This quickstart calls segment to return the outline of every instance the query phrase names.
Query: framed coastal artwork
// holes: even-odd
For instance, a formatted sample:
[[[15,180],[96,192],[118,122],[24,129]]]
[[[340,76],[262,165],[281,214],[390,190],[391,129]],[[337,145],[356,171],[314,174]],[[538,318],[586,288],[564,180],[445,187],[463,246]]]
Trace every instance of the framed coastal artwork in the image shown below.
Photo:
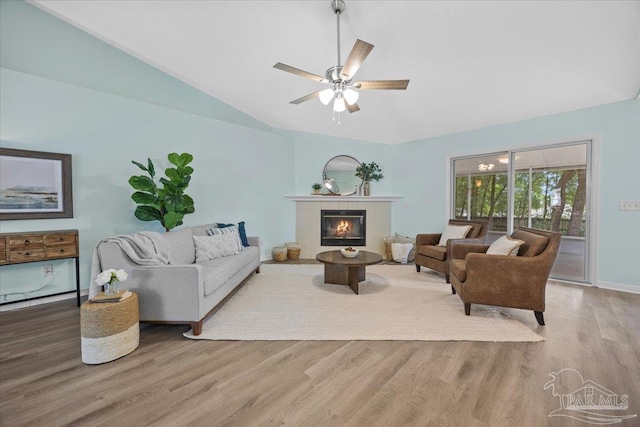
[[[65,154],[0,148],[0,220],[38,219],[55,218],[73,218],[71,155]]]

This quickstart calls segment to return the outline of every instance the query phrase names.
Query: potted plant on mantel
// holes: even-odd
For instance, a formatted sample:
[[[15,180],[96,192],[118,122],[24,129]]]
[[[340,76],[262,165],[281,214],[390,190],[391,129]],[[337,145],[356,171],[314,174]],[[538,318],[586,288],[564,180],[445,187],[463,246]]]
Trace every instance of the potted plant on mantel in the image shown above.
[[[320,189],[321,191],[322,185],[319,183],[314,183],[313,185],[312,183],[313,194],[318,195],[316,194],[320,194]]]
[[[128,181],[135,191],[131,197],[138,205],[135,212],[136,218],[143,221],[159,221],[167,232],[176,227],[183,224],[184,215],[190,214],[195,211],[193,198],[184,193],[190,182],[194,169],[187,165],[193,161],[193,156],[188,153],[172,153],[168,155],[169,162],[175,166],[165,169],[166,178],[162,177],[159,181],[162,187],[155,183],[155,168],[150,158],[146,166],[135,161],[131,162],[149,175],[132,176]]]
[[[356,168],[355,176],[363,180],[364,196],[370,196],[370,181],[374,180],[378,181],[383,178],[382,171],[378,164],[373,161],[369,163],[361,163],[361,165]]]

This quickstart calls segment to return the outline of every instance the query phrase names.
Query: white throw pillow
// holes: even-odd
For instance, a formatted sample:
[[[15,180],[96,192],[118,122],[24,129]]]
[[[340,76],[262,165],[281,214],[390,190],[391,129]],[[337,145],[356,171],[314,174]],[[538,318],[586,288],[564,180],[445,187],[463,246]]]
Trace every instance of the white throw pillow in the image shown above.
[[[519,247],[525,243],[524,241],[518,239],[514,239],[508,236],[502,236],[490,245],[490,246],[485,254],[492,255],[504,255],[517,256],[519,249]]]
[[[211,228],[207,229],[207,232],[210,236],[226,234],[233,234],[237,236],[238,251],[243,251],[244,249],[241,238],[239,230],[236,226],[230,226],[222,228]]]
[[[210,236],[193,236],[196,252],[196,263],[213,259],[239,254],[237,233],[227,233],[223,234]]]
[[[468,233],[472,227],[471,225],[452,225],[448,224],[442,234],[438,246],[446,246],[448,239],[456,239],[465,238]]]

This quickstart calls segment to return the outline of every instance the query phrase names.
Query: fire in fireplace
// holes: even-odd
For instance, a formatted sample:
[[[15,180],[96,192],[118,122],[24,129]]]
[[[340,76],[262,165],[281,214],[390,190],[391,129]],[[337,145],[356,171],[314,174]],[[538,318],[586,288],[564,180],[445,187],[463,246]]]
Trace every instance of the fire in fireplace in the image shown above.
[[[321,246],[366,246],[366,210],[321,210]]]

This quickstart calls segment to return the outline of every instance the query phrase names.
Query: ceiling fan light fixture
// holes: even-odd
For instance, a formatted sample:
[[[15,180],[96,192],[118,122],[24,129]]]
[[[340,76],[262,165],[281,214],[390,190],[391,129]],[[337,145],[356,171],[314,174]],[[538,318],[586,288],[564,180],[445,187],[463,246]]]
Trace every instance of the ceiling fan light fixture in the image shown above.
[[[324,77],[279,62],[275,64],[274,68],[311,80],[324,84],[332,85],[332,89],[320,90],[289,102],[297,105],[315,98],[319,98],[323,105],[328,105],[333,101],[332,109],[334,113],[340,113],[346,110],[350,113],[358,112],[361,108],[357,103],[359,96],[358,90],[406,90],[410,80],[386,80],[352,81],[352,80],[366,58],[374,47],[374,45],[359,39],[355,42],[344,64],[341,60],[340,29],[340,18],[346,8],[344,0],[331,0],[331,8],[336,17],[337,65],[330,67],[325,73]],[[334,121],[340,122],[339,115],[334,114]]]
[[[326,89],[321,91],[320,91],[318,95],[320,100],[324,105],[328,105],[334,97],[334,93],[333,89]]]
[[[343,94],[344,98],[349,105],[352,105],[356,103],[359,97],[359,93],[351,88],[348,88],[344,90]]]

